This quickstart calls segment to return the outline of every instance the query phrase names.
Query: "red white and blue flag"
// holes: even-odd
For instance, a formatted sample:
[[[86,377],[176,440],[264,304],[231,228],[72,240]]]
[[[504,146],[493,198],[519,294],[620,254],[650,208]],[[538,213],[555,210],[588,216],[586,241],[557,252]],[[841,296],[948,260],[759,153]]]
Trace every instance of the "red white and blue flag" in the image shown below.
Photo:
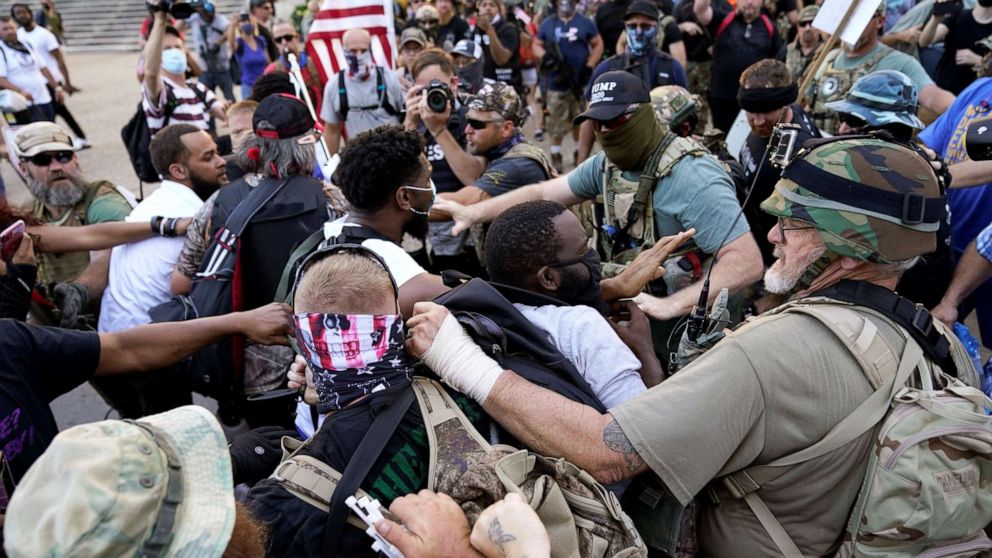
[[[326,82],[329,78],[346,66],[342,43],[342,36],[348,29],[363,28],[371,34],[371,51],[376,64],[388,68],[393,68],[396,56],[395,47],[396,38],[394,26],[393,0],[323,0],[321,7],[310,29],[307,39],[307,51],[319,70],[322,83]]]

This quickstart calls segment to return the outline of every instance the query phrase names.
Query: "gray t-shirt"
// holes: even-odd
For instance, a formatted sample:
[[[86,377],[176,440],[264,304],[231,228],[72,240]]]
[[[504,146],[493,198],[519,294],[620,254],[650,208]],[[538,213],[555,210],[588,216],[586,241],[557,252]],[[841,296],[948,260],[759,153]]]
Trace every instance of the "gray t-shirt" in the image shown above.
[[[656,233],[659,237],[672,235],[696,227],[695,244],[707,254],[716,254],[722,246],[736,239],[750,230],[745,218],[739,219],[732,229],[728,229],[740,210],[732,180],[720,164],[710,156],[694,157],[689,156],[684,158],[673,167],[669,175],[661,179],[654,189],[653,202]],[[568,175],[568,185],[575,195],[584,199],[593,199],[603,192],[605,153],[601,152],[585,161]],[[636,181],[640,177],[638,172],[623,172],[624,179]]]
[[[872,71],[891,70],[899,71],[907,75],[916,86],[920,90],[934,83],[918,59],[907,54],[891,48],[879,42],[874,48],[862,56],[850,57],[842,51],[836,58],[833,63],[834,68],[841,70],[850,70],[870,60],[878,54],[879,50],[889,50],[872,69]]]
[[[390,115],[385,109],[380,107],[380,94],[377,90],[377,81],[376,72],[372,71],[367,79],[361,80],[344,77],[349,110],[345,122],[345,129],[349,137],[385,125],[400,124],[399,116]],[[320,117],[324,121],[333,125],[341,121],[341,99],[338,86],[340,72],[329,79],[325,85]],[[404,94],[401,84],[393,71],[388,69],[382,69],[384,90],[381,94],[385,96],[384,102],[389,103],[398,115],[404,108]]]
[[[536,307],[515,303],[514,305],[531,323],[544,332],[547,338],[576,368],[605,407],[610,408],[620,404],[647,390],[640,375],[641,363],[602,316],[593,308],[586,306],[561,307],[551,305]]]

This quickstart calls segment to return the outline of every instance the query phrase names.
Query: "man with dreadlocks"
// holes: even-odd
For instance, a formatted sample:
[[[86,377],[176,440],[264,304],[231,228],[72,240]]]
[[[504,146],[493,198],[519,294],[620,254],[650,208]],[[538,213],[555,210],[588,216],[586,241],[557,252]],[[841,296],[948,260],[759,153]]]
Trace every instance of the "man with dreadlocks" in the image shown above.
[[[320,182],[311,177],[315,162],[315,145],[314,122],[306,105],[298,98],[285,94],[275,94],[261,101],[253,116],[254,144],[248,150],[248,157],[255,162],[257,172],[262,178],[256,187],[242,178],[221,189],[215,201],[211,218],[211,239],[226,222],[237,206],[266,181],[286,181],[255,214],[240,237],[239,264],[243,281],[241,285],[244,309],[250,309],[265,305],[273,300],[282,272],[294,247],[320,228],[329,217],[327,201]],[[248,344],[245,351],[245,391],[248,396],[280,387],[284,372],[293,358],[292,351],[283,347],[266,347]],[[261,424],[292,423],[291,401],[277,400],[273,403],[252,403],[245,417],[252,426],[256,419]]]

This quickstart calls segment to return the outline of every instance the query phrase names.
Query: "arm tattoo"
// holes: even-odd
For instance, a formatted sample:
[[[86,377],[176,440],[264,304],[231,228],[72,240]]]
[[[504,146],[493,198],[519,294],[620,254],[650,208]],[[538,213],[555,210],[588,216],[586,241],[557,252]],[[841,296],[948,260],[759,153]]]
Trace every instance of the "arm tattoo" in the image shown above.
[[[615,418],[604,428],[603,435],[603,441],[608,449],[614,452],[622,454],[626,467],[629,472],[634,472],[644,465],[644,462],[622,430]]]
[[[509,533],[505,533],[498,519],[494,519],[489,527],[488,533],[488,537],[491,543],[495,544],[501,556],[506,556],[506,552],[504,548],[504,544],[516,540],[516,537]]]

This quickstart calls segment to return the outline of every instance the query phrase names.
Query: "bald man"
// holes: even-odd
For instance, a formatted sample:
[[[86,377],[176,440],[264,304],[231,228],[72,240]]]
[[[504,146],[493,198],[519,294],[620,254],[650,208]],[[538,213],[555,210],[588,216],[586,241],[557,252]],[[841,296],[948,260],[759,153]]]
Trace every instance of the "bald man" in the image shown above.
[[[326,142],[332,153],[339,150],[342,130],[348,138],[381,125],[400,124],[403,119],[401,113],[404,106],[404,94],[399,80],[393,71],[376,65],[370,49],[371,37],[365,29],[353,29],[346,32],[342,38],[346,67],[329,79],[324,90],[324,101],[320,116],[326,125],[325,132]]]

